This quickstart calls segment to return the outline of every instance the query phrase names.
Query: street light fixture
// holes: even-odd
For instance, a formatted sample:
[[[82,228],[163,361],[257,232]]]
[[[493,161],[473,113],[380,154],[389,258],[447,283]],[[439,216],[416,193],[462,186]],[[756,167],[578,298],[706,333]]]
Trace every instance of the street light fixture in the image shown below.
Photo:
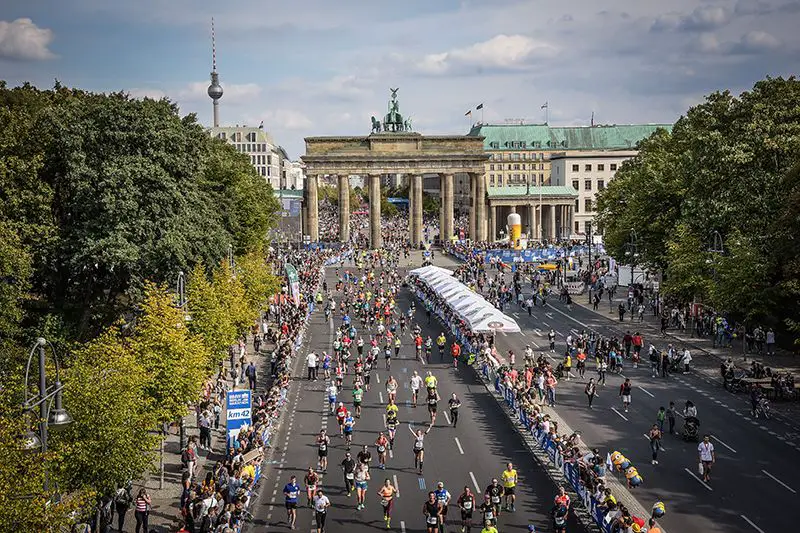
[[[38,338],[30,352],[26,367],[24,387],[25,394],[22,406],[23,411],[34,413],[36,408],[39,407],[39,430],[38,435],[31,430],[23,437],[25,449],[32,450],[40,449],[42,453],[47,453],[48,435],[48,427],[56,430],[61,429],[72,423],[73,419],[62,406],[62,396],[63,386],[60,380],[60,367],[57,355],[52,345],[43,338]],[[30,385],[29,378],[34,352],[38,352],[38,361],[39,383],[38,394],[34,395],[30,393]],[[48,388],[46,372],[46,347],[49,343],[56,372],[56,381]],[[49,482],[46,470],[45,469],[44,490],[48,492]]]
[[[630,286],[632,286],[634,282],[634,268],[636,263],[636,259],[639,256],[638,251],[638,236],[635,230],[631,228],[630,233],[630,238],[629,242],[625,244],[626,250],[625,255],[629,257],[630,261],[631,269],[631,277]]]

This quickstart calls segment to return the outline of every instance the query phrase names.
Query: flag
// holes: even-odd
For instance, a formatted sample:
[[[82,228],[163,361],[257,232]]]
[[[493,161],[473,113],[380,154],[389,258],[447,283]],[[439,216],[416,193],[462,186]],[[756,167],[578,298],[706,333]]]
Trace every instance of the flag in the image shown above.
[[[259,129],[263,129],[264,125],[263,119],[260,123],[259,128]]]
[[[611,459],[611,454],[609,453],[607,453],[606,464],[606,468],[609,470],[613,470],[613,463]]]
[[[465,116],[471,116],[472,111],[470,109],[469,111],[465,113]]]
[[[594,124],[594,112],[592,112],[591,119],[591,125],[593,128]]]
[[[483,109],[484,106],[482,102],[481,104],[479,104],[476,108],[476,110],[480,110]]]
[[[548,108],[548,102],[547,102],[541,106],[541,110],[542,109]]]

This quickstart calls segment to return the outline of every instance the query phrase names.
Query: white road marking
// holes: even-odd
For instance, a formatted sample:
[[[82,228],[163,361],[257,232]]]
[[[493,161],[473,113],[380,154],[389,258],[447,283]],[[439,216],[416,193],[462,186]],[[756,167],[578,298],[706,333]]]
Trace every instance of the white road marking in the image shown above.
[[[454,437],[455,442],[459,450],[460,454],[462,454],[463,456],[464,452],[462,446],[458,438],[459,437]]]
[[[381,405],[383,405],[384,401],[383,400],[382,392],[379,391],[379,400]]]
[[[481,490],[475,477],[473,473],[473,472],[470,471],[469,474],[477,493],[479,493],[482,491]]]
[[[376,373],[376,381],[379,385],[380,383],[380,378],[378,373]]]
[[[774,481],[778,483],[791,492],[795,494],[796,494],[796,491],[781,481],[771,474],[765,470],[762,469],[762,472],[766,475],[774,480]]]
[[[743,519],[749,524],[757,531],[760,533],[766,533],[760,528],[744,515],[739,516]]]
[[[448,425],[451,425],[451,421],[448,414],[447,415],[447,411],[443,411],[443,415],[444,415],[446,420],[447,420]]]
[[[396,495],[399,499],[399,486],[398,482],[397,477],[396,475],[393,475],[393,478],[394,486],[396,490]]]
[[[736,450],[731,447],[722,441],[717,437],[715,435],[711,435],[711,439],[712,438],[721,444],[733,453],[737,453]]]
[[[619,416],[624,420],[627,421],[629,420],[621,413],[615,408],[612,407],[611,409]]]
[[[685,471],[696,480],[709,491],[713,491],[713,489],[698,477],[695,473],[691,471],[687,468],[684,468]]]
[[[536,328],[535,327],[534,332],[539,336],[543,336],[543,334],[540,329]]]
[[[545,327],[550,327],[550,325],[548,323],[544,322],[543,321],[543,325],[547,326]]]
[[[545,316],[546,316],[551,319],[553,319],[553,315],[550,313],[545,312]],[[551,308],[553,307],[551,306],[550,306]]]
[[[641,386],[637,386],[638,390],[639,389],[652,398],[654,398],[654,395],[642,387]]]
[[[519,318],[519,315],[515,312],[513,312],[512,315],[517,318]]]
[[[556,331],[557,334],[563,337],[564,337],[564,334],[560,333],[562,332]]]
[[[524,336],[528,336],[523,332],[525,331],[520,331],[521,335]]]

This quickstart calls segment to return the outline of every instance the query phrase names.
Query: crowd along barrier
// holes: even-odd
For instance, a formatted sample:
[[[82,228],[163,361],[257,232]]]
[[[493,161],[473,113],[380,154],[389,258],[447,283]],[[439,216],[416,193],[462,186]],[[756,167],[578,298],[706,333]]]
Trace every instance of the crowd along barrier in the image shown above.
[[[506,404],[514,410],[520,422],[533,438],[541,449],[546,452],[552,464],[557,468],[562,471],[565,478],[575,492],[597,526],[605,533],[612,533],[611,524],[605,522],[603,509],[599,507],[600,503],[592,495],[581,482],[579,467],[569,461],[565,461],[554,442],[550,439],[548,434],[535,428],[534,421],[529,419],[526,412],[518,407],[514,391],[502,384],[500,378],[488,365],[484,364],[482,370],[483,375],[492,383],[495,389],[503,398]]]

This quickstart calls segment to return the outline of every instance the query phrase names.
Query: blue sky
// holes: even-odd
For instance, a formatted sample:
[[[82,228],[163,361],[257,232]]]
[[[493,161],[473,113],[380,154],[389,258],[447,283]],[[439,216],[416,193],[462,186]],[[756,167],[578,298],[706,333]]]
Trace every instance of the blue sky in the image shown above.
[[[302,156],[304,135],[368,134],[371,116],[385,114],[389,87],[400,87],[401,112],[412,117],[415,129],[427,134],[464,133],[470,125],[464,113],[483,101],[485,122],[501,122],[511,117],[543,122],[542,103],[549,102],[551,125],[588,124],[593,111],[598,123],[671,122],[710,91],[725,89],[741,92],[763,77],[796,74],[800,65],[800,0],[673,0],[669,2],[578,0],[559,2],[508,0],[335,0],[235,0],[210,2],[205,0],[24,0],[3,0],[0,10],[0,78],[13,85],[28,81],[48,88],[56,78],[64,84],[99,91],[126,90],[137,96],[168,97],[178,102],[183,113],[195,112],[203,124],[210,124],[211,102],[205,93],[211,64],[210,19],[216,19],[218,68],[225,93],[221,101],[221,123],[257,125],[261,121],[293,159]]]

